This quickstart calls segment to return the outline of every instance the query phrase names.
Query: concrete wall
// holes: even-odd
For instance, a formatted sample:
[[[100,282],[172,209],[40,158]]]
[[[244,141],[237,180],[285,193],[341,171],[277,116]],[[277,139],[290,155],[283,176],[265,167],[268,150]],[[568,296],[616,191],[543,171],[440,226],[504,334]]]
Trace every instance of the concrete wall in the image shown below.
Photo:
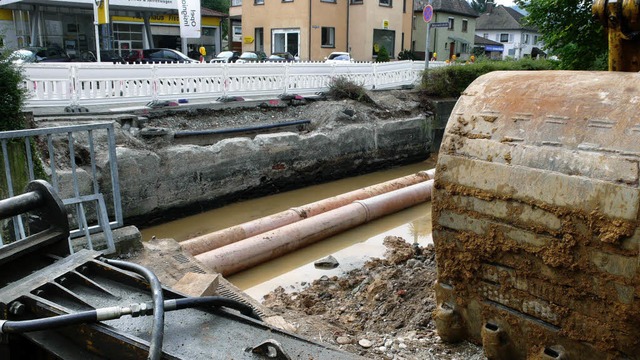
[[[117,156],[124,217],[130,221],[146,221],[152,218],[166,216],[174,212],[182,214],[198,212],[206,208],[211,208],[244,198],[268,194],[384,168],[423,160],[428,157],[431,143],[427,117],[421,117],[380,123],[354,124],[334,129],[330,132],[314,132],[302,135],[289,132],[259,135],[253,139],[241,137],[226,139],[209,146],[187,145],[171,145],[154,150],[117,147]],[[110,184],[102,183],[101,189],[110,189]],[[102,169],[109,164],[101,164]]]

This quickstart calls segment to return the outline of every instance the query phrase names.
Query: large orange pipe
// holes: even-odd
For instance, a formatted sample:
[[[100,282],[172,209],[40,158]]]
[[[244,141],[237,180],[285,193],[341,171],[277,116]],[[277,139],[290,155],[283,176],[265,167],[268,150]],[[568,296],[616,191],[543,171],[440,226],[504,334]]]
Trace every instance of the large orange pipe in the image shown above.
[[[200,261],[213,270],[226,276],[236,273],[303,247],[315,242],[383,216],[404,209],[431,199],[433,180],[429,180],[363,200],[358,200],[350,204],[320,214],[316,216],[263,233],[195,256]]]
[[[182,248],[194,256],[271,230],[344,206],[356,200],[364,199],[408,186],[434,178],[435,168],[421,172],[363,188],[298,207],[293,208],[268,216],[197,237],[181,242]]]

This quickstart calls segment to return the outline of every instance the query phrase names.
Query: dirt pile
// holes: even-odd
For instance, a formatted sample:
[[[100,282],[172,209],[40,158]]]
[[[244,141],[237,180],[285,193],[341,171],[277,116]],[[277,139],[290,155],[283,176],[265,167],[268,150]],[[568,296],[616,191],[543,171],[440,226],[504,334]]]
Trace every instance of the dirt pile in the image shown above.
[[[465,342],[457,345],[443,343],[435,330],[432,314],[436,304],[433,286],[436,279],[435,252],[432,246],[424,248],[411,245],[401,238],[389,236],[384,242],[388,249],[385,259],[374,259],[366,263],[363,268],[351,271],[341,277],[324,277],[315,281],[301,292],[288,293],[281,287],[266,296],[263,304],[284,318],[297,328],[297,333],[315,341],[323,342],[369,359],[485,359],[481,348]]]

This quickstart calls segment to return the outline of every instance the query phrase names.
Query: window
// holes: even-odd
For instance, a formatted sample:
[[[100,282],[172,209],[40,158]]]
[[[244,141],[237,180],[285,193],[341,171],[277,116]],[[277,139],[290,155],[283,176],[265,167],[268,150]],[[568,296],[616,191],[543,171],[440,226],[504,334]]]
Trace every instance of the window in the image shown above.
[[[282,0],[282,2],[292,2],[295,0]]]
[[[450,17],[448,19],[449,27],[448,25],[448,30],[454,30],[454,18]]]
[[[503,33],[499,35],[499,41],[504,43],[509,42],[509,34]]]
[[[336,3],[336,0],[321,0],[321,2]]]
[[[254,0],[254,4],[257,5],[264,5],[264,0]]]
[[[462,32],[467,32],[468,30],[468,21],[467,19],[463,19],[462,22]]]
[[[233,26],[232,28],[233,32],[232,41],[237,42],[242,41],[242,26]]]
[[[483,38],[488,39],[489,38],[489,34],[488,33],[484,33],[483,36]]]
[[[232,0],[231,2],[231,6],[242,6],[242,0]]]
[[[321,45],[322,47],[333,48],[335,47],[335,28],[333,27],[323,27],[321,28],[322,34]]]
[[[538,44],[540,40],[538,35],[535,35],[534,38],[534,44]]]
[[[469,51],[469,47],[467,43],[462,43],[461,46],[461,52],[464,53],[468,53]]]
[[[403,0],[403,13],[406,13],[407,4],[407,0]]]
[[[255,46],[255,51],[264,51],[264,29],[262,28],[256,28],[255,31],[255,38],[254,42]]]
[[[391,7],[392,5],[392,0],[379,0],[379,4],[380,6],[384,6]]]
[[[386,49],[390,57],[393,58],[395,53],[395,31],[390,30],[373,29],[373,48],[372,55],[377,56],[378,51],[383,47]]]
[[[363,0],[351,0],[351,2],[349,3],[354,4],[363,4]]]
[[[271,33],[272,33],[271,46],[271,53],[275,53],[288,52],[295,56],[299,56],[300,36],[300,29],[273,29]]]
[[[530,35],[528,34],[523,34],[523,43],[525,44],[529,44],[530,39]]]

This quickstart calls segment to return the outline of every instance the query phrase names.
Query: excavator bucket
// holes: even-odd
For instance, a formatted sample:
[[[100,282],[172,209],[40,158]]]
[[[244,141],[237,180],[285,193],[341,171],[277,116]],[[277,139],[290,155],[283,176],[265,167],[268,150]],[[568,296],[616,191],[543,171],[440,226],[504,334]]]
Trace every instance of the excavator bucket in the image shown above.
[[[437,163],[433,201],[433,236],[437,254],[438,278],[436,286],[437,308],[434,315],[438,332],[444,341],[451,342],[466,340],[482,345],[488,359],[638,359],[640,355],[640,230],[638,226],[640,199],[639,179],[640,145],[640,73],[550,71],[523,72],[495,72],[482,76],[469,86],[457,102],[446,128]]]

